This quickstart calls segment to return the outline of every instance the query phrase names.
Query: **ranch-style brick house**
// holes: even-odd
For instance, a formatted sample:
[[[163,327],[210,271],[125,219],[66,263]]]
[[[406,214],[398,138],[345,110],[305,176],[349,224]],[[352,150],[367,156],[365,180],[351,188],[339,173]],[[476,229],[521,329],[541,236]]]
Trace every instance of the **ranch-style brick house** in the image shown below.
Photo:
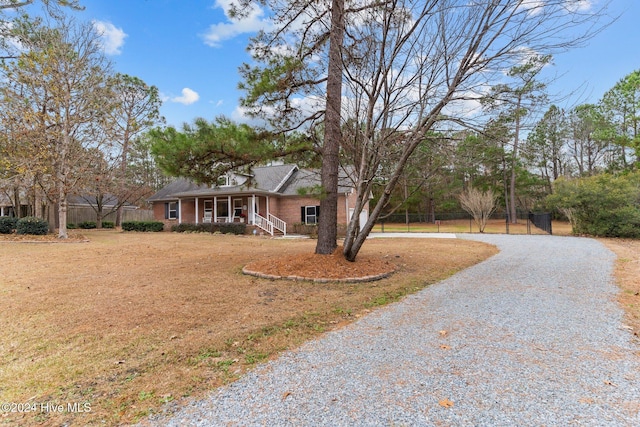
[[[281,164],[254,168],[250,174],[230,174],[220,178],[217,184],[213,186],[198,184],[186,179],[177,179],[149,198],[154,214],[155,219],[164,223],[166,230],[174,224],[187,223],[195,224],[204,223],[245,222],[270,234],[286,235],[288,226],[296,223],[317,224],[320,203],[318,198],[310,195],[320,183],[320,176],[318,171],[303,169],[291,164]],[[354,185],[345,173],[341,173],[339,181],[338,216],[338,224],[346,224],[350,218],[356,198]],[[368,217],[368,205],[361,215],[361,222]]]

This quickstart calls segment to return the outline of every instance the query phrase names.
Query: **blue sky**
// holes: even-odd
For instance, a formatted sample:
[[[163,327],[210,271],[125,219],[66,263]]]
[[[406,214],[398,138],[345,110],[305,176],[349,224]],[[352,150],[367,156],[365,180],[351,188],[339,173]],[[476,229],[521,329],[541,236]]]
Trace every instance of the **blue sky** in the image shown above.
[[[246,52],[247,38],[264,25],[264,18],[257,10],[244,22],[232,22],[225,14],[225,8],[229,0],[79,0],[86,9],[78,14],[78,19],[96,22],[105,33],[105,49],[116,71],[139,77],[149,84],[157,86],[164,98],[162,113],[170,125],[180,126],[184,122],[190,122],[198,116],[211,120],[222,114],[240,121],[242,117],[238,109],[238,100],[241,94],[237,89],[239,78],[238,67],[251,59]],[[595,102],[622,77],[640,67],[640,0],[612,0],[610,14],[621,17],[589,42],[587,46],[554,57],[554,66],[546,71],[558,77],[549,89],[552,94],[566,95],[575,92],[570,98],[562,101],[564,107],[586,102]]]

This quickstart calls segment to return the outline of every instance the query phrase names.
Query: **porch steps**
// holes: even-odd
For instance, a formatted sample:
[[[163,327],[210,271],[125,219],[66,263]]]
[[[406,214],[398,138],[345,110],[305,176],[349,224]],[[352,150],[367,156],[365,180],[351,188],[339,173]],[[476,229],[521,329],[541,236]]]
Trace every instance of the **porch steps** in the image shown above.
[[[265,231],[272,236],[279,235],[286,236],[286,223],[280,219],[270,214],[268,215],[268,219],[258,214],[254,214],[254,219],[253,223],[256,227]]]

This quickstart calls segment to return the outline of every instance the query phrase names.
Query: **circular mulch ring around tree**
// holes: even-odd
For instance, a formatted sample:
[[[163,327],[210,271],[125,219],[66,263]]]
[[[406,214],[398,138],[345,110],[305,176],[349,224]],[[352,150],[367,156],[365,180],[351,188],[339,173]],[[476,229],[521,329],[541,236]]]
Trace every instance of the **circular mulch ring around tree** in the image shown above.
[[[386,259],[364,256],[358,256],[355,262],[347,261],[342,254],[342,248],[339,247],[332,255],[304,254],[292,255],[255,261],[245,266],[242,271],[245,274],[261,278],[321,282],[345,282],[349,283],[374,281],[389,277],[398,267]]]

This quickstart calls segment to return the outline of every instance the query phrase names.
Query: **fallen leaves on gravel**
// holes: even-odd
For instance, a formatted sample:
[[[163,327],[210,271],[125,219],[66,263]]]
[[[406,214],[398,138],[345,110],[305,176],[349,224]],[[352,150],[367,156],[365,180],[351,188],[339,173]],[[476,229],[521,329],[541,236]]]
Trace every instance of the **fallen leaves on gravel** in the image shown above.
[[[446,408],[449,408],[454,406],[454,402],[446,398],[444,399],[442,399],[439,401],[439,405]]]

